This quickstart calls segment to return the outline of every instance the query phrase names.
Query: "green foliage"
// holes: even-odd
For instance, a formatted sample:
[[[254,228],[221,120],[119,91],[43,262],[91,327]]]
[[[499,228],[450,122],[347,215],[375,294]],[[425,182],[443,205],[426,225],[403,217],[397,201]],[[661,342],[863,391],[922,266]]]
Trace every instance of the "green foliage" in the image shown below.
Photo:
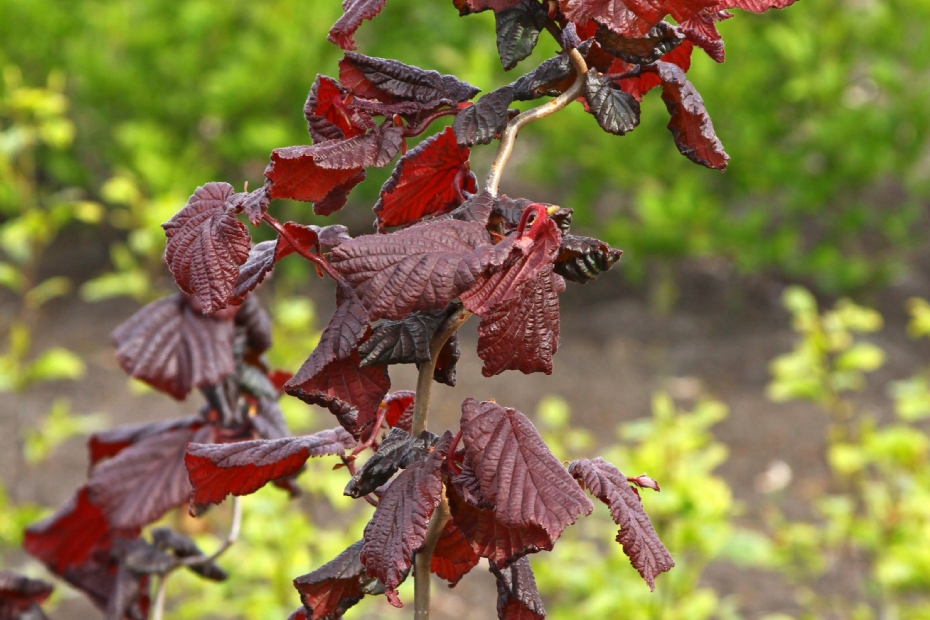
[[[715,441],[709,430],[727,416],[726,406],[711,400],[700,400],[691,411],[679,410],[665,393],[654,395],[651,417],[619,425],[616,432],[617,443],[604,447],[600,453],[629,476],[644,472],[660,482],[661,492],[639,491],[659,535],[675,558],[676,568],[658,579],[656,592],[651,594],[617,544],[607,543],[618,529],[603,506],[564,534],[554,552],[531,557],[540,590],[546,596],[548,616],[555,619],[584,617],[679,620],[695,620],[711,618],[739,618],[734,601],[723,599],[700,581],[710,562],[727,560],[743,565],[764,565],[769,559],[769,543],[764,537],[738,527],[733,520],[741,511],[725,481],[712,473],[726,459],[727,449]],[[538,411],[543,437],[558,458],[566,459],[589,451],[595,437],[589,432],[570,427],[567,404],[552,397],[543,400]]]
[[[772,366],[774,377],[769,394],[781,400],[808,399],[823,408],[830,418],[826,458],[831,470],[830,491],[814,503],[816,523],[789,522],[776,511],[771,515],[778,560],[787,575],[799,583],[799,599],[809,615],[834,610],[855,618],[926,618],[930,584],[930,434],[911,422],[924,416],[919,405],[927,394],[917,395],[919,382],[927,379],[922,375],[908,381],[892,383],[890,390],[896,401],[897,420],[880,425],[848,398],[848,392],[862,386],[864,374],[880,367],[884,353],[877,347],[856,341],[852,334],[876,331],[881,325],[881,317],[873,311],[842,301],[832,310],[820,314],[807,291],[792,289],[785,296],[785,306],[792,312],[799,342],[794,352],[776,359]],[[827,597],[809,586],[810,580],[827,573],[846,562],[864,563],[868,579],[856,597]],[[914,336],[925,335],[928,306],[923,300],[908,302],[913,318],[909,331]],[[800,374],[787,371],[805,366],[809,376],[802,390],[797,388]]]

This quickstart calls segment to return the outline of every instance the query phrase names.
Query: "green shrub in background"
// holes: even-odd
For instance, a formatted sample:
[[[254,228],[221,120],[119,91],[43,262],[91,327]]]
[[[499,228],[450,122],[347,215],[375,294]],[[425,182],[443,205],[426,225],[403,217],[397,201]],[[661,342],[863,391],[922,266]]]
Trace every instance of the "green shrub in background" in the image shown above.
[[[576,210],[576,219],[610,229],[609,242],[627,251],[634,278],[650,260],[669,261],[687,257],[724,257],[744,273],[772,272],[813,282],[824,291],[842,291],[889,280],[924,237],[921,226],[930,189],[927,184],[930,83],[930,6],[922,0],[851,0],[840,7],[829,0],[804,0],[791,10],[750,18],[743,15],[719,24],[732,58],[720,68],[696,50],[691,76],[711,110],[727,108],[716,127],[734,162],[725,174],[694,168],[663,138],[666,115],[656,92],[646,98],[642,126],[621,141],[578,129],[594,121],[578,107],[531,130],[519,166],[526,183],[548,186],[552,195]],[[307,131],[294,111],[301,107],[317,69],[334,67],[340,53],[321,34],[339,13],[338,2],[295,0],[189,0],[180,5],[169,0],[0,0],[0,64],[20,64],[29,83],[39,83],[54,69],[67,76],[77,140],[68,155],[42,159],[50,182],[79,185],[118,209],[111,223],[131,230],[174,211],[196,186],[211,178],[258,184],[271,146],[306,143]],[[435,19],[447,7],[437,3],[391,0],[381,18],[384,28],[362,28],[359,37],[363,51],[458,74],[488,88],[512,80],[493,55],[489,12],[468,20]],[[152,243],[131,233],[125,249],[114,250],[113,261],[122,271],[133,271]],[[385,173],[373,177],[352,195],[354,218],[373,204]],[[141,298],[139,275],[101,282],[87,295],[97,297],[124,289]],[[583,135],[580,154],[569,162],[560,154]],[[551,51],[543,44],[528,66]]]
[[[816,522],[789,522],[774,507],[770,512],[776,556],[786,575],[797,584],[798,601],[805,611],[803,618],[831,618],[923,620],[930,617],[930,435],[919,422],[929,416],[926,372],[888,386],[896,415],[882,423],[853,399],[852,394],[864,386],[865,374],[881,367],[885,353],[873,344],[861,340],[859,335],[872,333],[882,328],[882,317],[874,311],[842,300],[831,310],[819,314],[813,295],[797,287],[786,290],[785,305],[794,316],[794,327],[800,337],[795,350],[774,360],[769,395],[777,401],[804,400],[817,404],[829,418],[826,460],[830,476],[814,504]],[[909,331],[915,337],[926,337],[930,307],[923,299],[909,302],[912,319]],[[842,594],[827,595],[820,579],[839,581],[844,585]]]

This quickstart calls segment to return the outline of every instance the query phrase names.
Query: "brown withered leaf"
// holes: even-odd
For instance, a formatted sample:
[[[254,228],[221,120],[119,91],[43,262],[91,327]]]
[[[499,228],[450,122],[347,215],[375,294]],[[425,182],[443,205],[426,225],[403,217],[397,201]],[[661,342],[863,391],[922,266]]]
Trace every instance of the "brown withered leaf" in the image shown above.
[[[592,460],[584,459],[573,461],[567,470],[594,495],[609,507],[613,521],[622,527],[617,538],[632,563],[653,591],[655,587],[654,580],[657,575],[670,569],[676,564],[656,534],[650,521],[643,508],[639,495],[632,489],[625,476],[613,465],[599,457]]]
[[[194,310],[181,295],[173,295],[146,305],[113,331],[112,337],[118,361],[126,373],[179,400],[183,400],[192,388],[215,384],[234,372],[235,366],[232,349],[233,323],[228,320],[206,317]]]
[[[168,240],[166,248],[165,259],[174,279],[182,290],[199,298],[204,314],[209,315],[227,306],[229,298],[239,273],[239,266],[247,260],[251,240],[246,227],[236,218],[237,208],[227,203],[234,193],[232,187],[225,183],[209,183],[196,190],[187,203],[172,219],[162,225]]]

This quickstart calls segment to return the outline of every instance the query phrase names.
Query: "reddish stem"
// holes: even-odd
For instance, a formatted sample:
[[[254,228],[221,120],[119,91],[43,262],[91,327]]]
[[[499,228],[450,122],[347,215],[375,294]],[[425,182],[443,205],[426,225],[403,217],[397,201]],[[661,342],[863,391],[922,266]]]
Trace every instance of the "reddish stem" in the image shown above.
[[[346,467],[352,477],[356,476],[357,470],[353,460],[343,455],[341,458],[345,467]],[[362,496],[369,504],[375,507],[378,507],[378,502],[375,498],[371,497],[371,494],[367,494]]]
[[[305,248],[287,232],[286,228],[275,218],[266,212],[261,219],[274,229],[299,255],[312,262],[320,268],[336,282],[343,282],[342,276],[332,268],[328,262],[320,256],[311,252]]]
[[[460,428],[454,437],[447,453],[446,460],[448,468],[455,475],[461,474],[461,469],[454,463],[454,455],[462,436],[462,431]]]
[[[455,115],[460,111],[459,108],[448,108],[446,109],[438,110],[425,118],[414,125],[408,125],[404,132],[404,137],[414,137],[421,134],[428,128],[431,123],[442,116]]]
[[[367,440],[362,443],[357,445],[349,457],[355,457],[364,450],[372,446],[384,422],[387,411],[387,407],[379,407],[376,418],[373,424],[371,432]]]

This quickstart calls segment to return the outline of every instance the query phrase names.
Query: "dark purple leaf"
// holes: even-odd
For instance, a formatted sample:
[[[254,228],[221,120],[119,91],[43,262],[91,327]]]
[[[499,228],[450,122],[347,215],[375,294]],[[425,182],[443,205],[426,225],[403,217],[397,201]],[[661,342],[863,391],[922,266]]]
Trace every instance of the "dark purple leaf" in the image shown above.
[[[354,34],[364,20],[370,20],[377,16],[384,7],[386,0],[343,0],[342,7],[344,13],[331,28],[328,35],[328,40],[345,50],[352,50],[356,49]]]
[[[183,428],[190,428],[200,421],[198,417],[187,417],[179,419],[133,425],[123,426],[93,434],[88,442],[90,465],[94,466],[103,459],[115,456],[124,449],[152,436]]]
[[[257,244],[251,248],[247,259],[240,269],[238,277],[229,299],[234,303],[241,303],[249,293],[259,285],[271,271],[275,263],[275,250],[278,240],[269,240]]]
[[[595,117],[599,125],[604,131],[616,135],[624,135],[637,127],[640,121],[640,106],[638,101],[631,95],[618,88],[613,87],[610,81],[599,75],[595,69],[590,69],[586,76],[583,91],[590,111]]]
[[[516,410],[502,407],[493,402],[480,402],[467,398],[462,405],[463,414],[461,419],[462,437],[466,456],[472,465],[483,497],[494,506],[494,515],[503,526],[514,527],[537,526],[544,529],[552,541],[558,538],[565,527],[575,522],[578,516],[591,513],[593,506],[559,461],[551,453],[528,418]]]
[[[484,225],[488,223],[488,220],[495,204],[495,199],[485,188],[481,192],[468,198],[469,199],[451,213],[451,217],[458,220],[468,222],[478,222]]]
[[[431,572],[449,582],[449,586],[452,587],[479,562],[479,558],[472,548],[469,542],[455,524],[450,520],[446,524],[434,549],[431,564]]]
[[[532,100],[544,96],[557,96],[566,90],[575,81],[575,71],[567,55],[561,54],[543,62],[534,70],[521,77],[512,84],[515,100],[523,101]]]
[[[353,170],[353,175],[333,185],[332,189],[327,192],[334,191],[357,175],[359,169],[367,167],[384,167],[404,148],[404,128],[386,124],[371,132],[343,140],[332,140],[312,145],[309,152],[317,166],[327,170]]]
[[[311,435],[270,440],[257,440],[223,444],[189,444],[184,460],[193,490],[192,503],[205,505],[220,503],[229,495],[247,495],[253,493],[270,481],[297,473],[309,458],[328,455],[341,455],[347,449],[355,445],[355,440],[343,429],[338,427]]]
[[[358,85],[354,89],[357,95],[369,99],[377,99],[385,103],[391,103],[393,98],[404,101],[412,101],[428,106],[437,106],[444,102],[452,104],[472,99],[480,90],[449,75],[442,75],[435,71],[425,70],[393,60],[366,56],[352,52],[346,52],[344,59],[340,64],[340,81],[347,87],[352,88],[342,79],[344,63],[360,73],[369,87],[380,93],[388,95],[387,102],[384,97],[373,96],[369,93],[358,92]]]
[[[233,196],[233,188],[227,183],[209,183],[197,189],[184,208],[162,226],[168,240],[166,248],[165,259],[176,282],[182,290],[199,298],[204,312],[209,315],[227,306],[228,300],[239,273],[239,266],[246,261],[250,247],[250,239],[247,229],[236,217],[237,208],[226,203]]]
[[[398,321],[384,321],[375,327],[371,335],[358,349],[362,366],[381,364],[424,363],[430,360],[430,343],[436,331],[448,315],[445,310],[424,313],[415,312]]]
[[[358,498],[373,492],[388,481],[400,469],[406,468],[413,463],[423,460],[429,455],[432,442],[428,436],[414,437],[400,428],[393,428],[389,434],[380,445],[376,453],[370,457],[352,478],[347,485],[344,492],[346,496]]]
[[[36,579],[31,579],[6,569],[0,569],[0,618],[15,620],[20,613],[24,612],[34,605],[38,606],[45,602],[51,594],[54,588],[52,584]]]
[[[245,332],[247,346],[251,354],[258,355],[268,350],[272,343],[271,318],[255,297],[248,297],[242,302],[235,316],[235,325]]]
[[[264,215],[267,211],[271,199],[268,195],[264,186],[250,193],[242,193],[234,194],[230,199],[230,205],[236,209],[245,212],[253,226],[259,226]]]
[[[349,547],[334,559],[311,573],[299,577],[294,580],[294,586],[300,593],[302,602],[310,612],[306,617],[312,620],[336,620],[366,595],[384,593],[384,588],[378,580],[367,576],[359,557],[364,541],[360,540]]]
[[[545,28],[549,18],[547,8],[537,0],[521,0],[516,6],[495,12],[496,25],[497,47],[504,70],[509,70],[515,67],[518,62],[526,58],[531,54],[537,43],[539,34]]]
[[[583,284],[594,280],[597,276],[611,268],[621,257],[623,251],[612,248],[605,242],[589,237],[570,235],[564,235],[554,267],[555,272],[570,281]]]
[[[659,60],[662,56],[676,48],[682,43],[684,37],[673,26],[663,21],[657,24],[647,33],[643,37],[629,38],[616,34],[603,25],[599,25],[595,38],[603,50],[629,63],[640,64],[646,64]]]
[[[433,379],[438,382],[453,387],[456,385],[456,369],[457,363],[461,356],[461,352],[457,333],[453,333],[440,350],[437,357],[437,362],[434,371]]]
[[[512,86],[505,86],[481,97],[475,104],[460,111],[456,116],[452,129],[459,145],[463,146],[472,146],[476,144],[488,144],[503,132],[508,122],[509,106],[514,99],[514,90]]]
[[[662,97],[671,116],[668,126],[681,153],[694,162],[713,169],[724,170],[729,159],[715,133],[712,122],[706,111],[702,98],[687,79],[684,72],[676,65],[661,61],[656,63],[663,90]]]
[[[522,557],[508,567],[501,569],[492,563],[489,570],[496,576],[498,595],[497,608],[499,620],[544,620],[546,613],[536,586],[535,579],[529,561],[527,557]]]
[[[174,295],[151,303],[139,310],[113,332],[112,339],[120,365],[128,374],[181,401],[194,386],[204,386],[218,383],[234,372],[235,364],[232,351],[233,325],[232,321],[202,316],[192,308],[181,295]]]
[[[568,471],[594,495],[609,507],[613,521],[622,527],[617,538],[632,563],[653,591],[655,587],[654,580],[657,575],[670,569],[676,564],[656,534],[654,529],[642,506],[641,498],[631,487],[625,476],[613,465],[599,457],[592,460],[584,459],[571,462]]]

